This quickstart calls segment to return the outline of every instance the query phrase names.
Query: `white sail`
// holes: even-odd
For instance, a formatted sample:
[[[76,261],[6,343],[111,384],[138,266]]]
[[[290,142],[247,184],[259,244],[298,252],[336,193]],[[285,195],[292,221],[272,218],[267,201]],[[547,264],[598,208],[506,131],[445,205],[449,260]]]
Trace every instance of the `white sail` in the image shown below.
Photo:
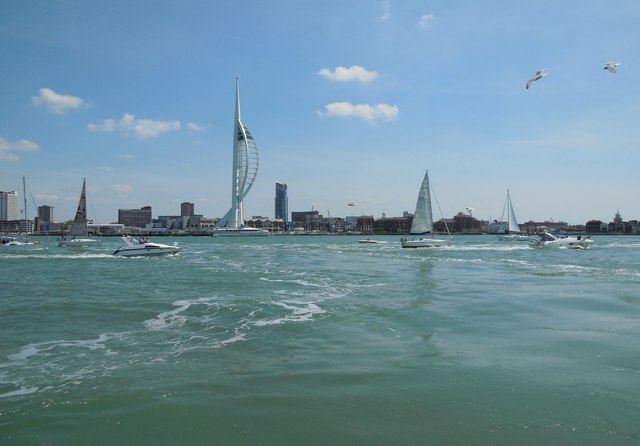
[[[415,212],[410,230],[410,234],[415,234],[413,235],[431,233],[433,230],[433,221],[432,214],[431,197],[429,184],[428,171],[425,174],[417,199]]]
[[[86,208],[86,181],[84,178],[76,214],[70,230],[67,234],[63,234],[58,244],[59,246],[80,247],[85,247],[93,245],[97,240],[92,238],[88,238],[88,224]]]
[[[512,232],[517,233],[521,231],[518,224],[510,197],[509,190],[507,190],[508,222],[508,230],[511,234]]]
[[[76,236],[87,237],[88,235],[87,219],[86,208],[86,192],[85,181],[83,178],[83,184],[80,197],[76,214],[70,230],[68,235],[72,236]]]
[[[430,235],[433,231],[433,223],[430,188],[428,173],[427,171],[422,182],[419,192],[414,215],[410,231],[412,235],[426,234],[428,237],[423,237],[408,239],[401,239],[401,244],[402,248],[432,248],[451,245],[451,238],[449,233],[449,240],[436,238]],[[447,227],[447,233],[449,232]]]

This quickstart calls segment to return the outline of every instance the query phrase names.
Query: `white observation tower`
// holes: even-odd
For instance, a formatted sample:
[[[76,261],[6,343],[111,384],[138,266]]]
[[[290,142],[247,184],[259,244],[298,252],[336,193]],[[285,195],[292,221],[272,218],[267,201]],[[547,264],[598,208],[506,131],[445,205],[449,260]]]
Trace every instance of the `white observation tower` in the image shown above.
[[[235,116],[233,134],[233,158],[231,208],[217,224],[216,228],[219,235],[267,235],[269,232],[250,228],[243,228],[244,222],[243,201],[254,183],[258,171],[259,161],[258,148],[250,132],[241,120],[238,79],[236,77],[236,93]]]

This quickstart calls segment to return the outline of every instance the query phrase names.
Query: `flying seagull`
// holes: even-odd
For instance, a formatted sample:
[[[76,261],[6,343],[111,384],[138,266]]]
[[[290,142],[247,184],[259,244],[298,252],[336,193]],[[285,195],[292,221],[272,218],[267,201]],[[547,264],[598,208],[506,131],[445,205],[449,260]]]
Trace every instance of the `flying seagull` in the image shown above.
[[[620,64],[621,63],[608,62],[604,68],[606,70],[612,73],[616,73],[616,69]]]
[[[547,74],[544,70],[545,69],[540,69],[542,70],[537,71],[533,77],[528,80],[526,85],[526,89],[529,89],[533,83],[534,82],[541,79],[543,77]]]

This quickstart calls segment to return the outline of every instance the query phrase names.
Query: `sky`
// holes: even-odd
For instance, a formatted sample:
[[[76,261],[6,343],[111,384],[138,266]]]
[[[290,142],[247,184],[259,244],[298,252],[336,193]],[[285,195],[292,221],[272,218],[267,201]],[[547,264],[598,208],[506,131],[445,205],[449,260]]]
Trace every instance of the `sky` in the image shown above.
[[[230,207],[235,80],[239,78],[242,119],[258,143],[260,159],[258,176],[244,203],[246,216],[274,217],[275,181],[287,182],[289,211],[317,210],[325,216],[374,215],[401,216],[404,211],[413,212],[422,177],[428,168],[436,202],[434,218],[449,217],[473,207],[477,219],[500,219],[508,188],[519,222],[552,220],[581,225],[594,218],[608,223],[619,209],[624,220],[640,219],[638,167],[640,163],[640,3],[635,0],[515,2],[511,1],[327,0],[320,2],[293,0],[214,2],[203,0],[114,1],[53,0],[36,2],[0,1],[0,190],[20,190],[25,176],[31,216],[38,205],[54,206],[56,221],[73,219],[84,177],[87,181],[89,218],[101,223],[117,222],[117,209],[152,206],[154,215],[180,215],[180,202],[194,202],[196,214],[221,218]],[[526,82],[541,68],[548,74],[525,89]],[[602,69],[610,61],[619,63],[616,74]]]

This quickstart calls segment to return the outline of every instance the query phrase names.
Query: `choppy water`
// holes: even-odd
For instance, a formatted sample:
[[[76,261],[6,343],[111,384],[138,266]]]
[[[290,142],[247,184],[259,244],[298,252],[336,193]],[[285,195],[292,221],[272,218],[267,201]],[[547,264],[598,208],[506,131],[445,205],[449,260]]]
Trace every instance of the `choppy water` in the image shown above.
[[[172,444],[205,445],[414,445],[418,444],[513,445],[639,444],[640,440],[640,237],[598,237],[590,250],[540,249],[497,241],[491,236],[457,237],[452,247],[435,250],[400,250],[398,237],[379,238],[389,244],[359,245],[355,237],[294,236],[253,239],[176,238],[186,248],[179,255],[161,258],[113,258],[117,239],[104,239],[101,247],[81,252],[57,247],[52,239],[47,249],[26,254],[0,254],[0,445]]]

